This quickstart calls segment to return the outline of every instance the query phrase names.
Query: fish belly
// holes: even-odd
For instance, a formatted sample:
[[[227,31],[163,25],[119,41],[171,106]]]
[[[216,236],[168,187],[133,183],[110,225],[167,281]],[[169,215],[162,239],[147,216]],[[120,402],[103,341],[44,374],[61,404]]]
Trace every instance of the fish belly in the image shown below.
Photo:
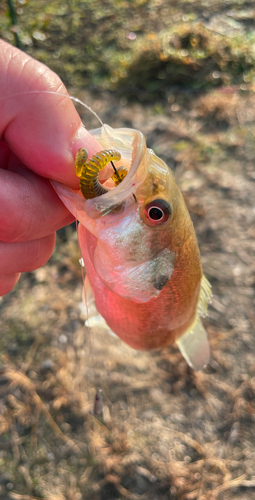
[[[169,303],[169,294],[167,289],[162,291],[159,297],[151,299],[148,303],[137,303],[118,295],[110,290],[101,280],[95,271],[91,257],[93,254],[97,239],[82,226],[79,227],[79,242],[81,247],[86,270],[86,274],[91,286],[95,300],[96,308],[102,316],[111,330],[121,338],[125,342],[132,347],[139,350],[149,350],[161,348],[174,342],[179,337],[189,329],[189,325],[193,322],[195,315],[195,304],[190,304],[188,309],[185,313],[180,314],[175,303]]]

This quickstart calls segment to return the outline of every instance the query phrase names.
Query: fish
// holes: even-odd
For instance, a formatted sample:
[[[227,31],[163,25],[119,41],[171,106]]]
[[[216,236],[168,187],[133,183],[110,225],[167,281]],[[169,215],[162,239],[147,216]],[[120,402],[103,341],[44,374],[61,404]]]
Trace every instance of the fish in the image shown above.
[[[195,370],[202,370],[210,361],[210,347],[206,331],[201,320],[206,314],[208,304],[211,300],[211,287],[203,273],[199,248],[194,228],[187,207],[170,168],[147,146],[144,135],[138,130],[126,128],[114,129],[106,124],[89,132],[98,142],[101,149],[98,153],[100,162],[105,154],[112,151],[118,153],[116,161],[94,171],[93,178],[103,188],[90,196],[86,196],[90,188],[86,187],[85,197],[79,192],[52,180],[53,186],[65,206],[79,220],[78,237],[86,271],[85,292],[88,305],[87,325],[103,324],[134,349],[151,351],[176,343],[189,366]],[[95,158],[87,160],[85,151],[76,154],[76,171],[81,178],[82,168],[94,164]],[[115,175],[118,170],[127,172],[119,183],[112,180],[113,166]]]

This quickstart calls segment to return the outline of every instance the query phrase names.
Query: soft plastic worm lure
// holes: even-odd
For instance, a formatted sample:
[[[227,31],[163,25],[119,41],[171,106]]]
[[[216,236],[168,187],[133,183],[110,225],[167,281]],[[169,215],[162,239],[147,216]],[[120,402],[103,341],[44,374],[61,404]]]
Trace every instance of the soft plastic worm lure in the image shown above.
[[[80,189],[85,199],[90,199],[99,196],[108,192],[108,190],[102,186],[98,179],[98,174],[107,164],[111,162],[115,172],[111,178],[116,186],[121,182],[127,174],[127,170],[123,167],[116,169],[112,162],[121,160],[121,155],[119,152],[112,150],[104,150],[98,153],[88,160],[88,153],[85,148],[81,148],[76,152],[75,163],[76,174],[80,179]]]

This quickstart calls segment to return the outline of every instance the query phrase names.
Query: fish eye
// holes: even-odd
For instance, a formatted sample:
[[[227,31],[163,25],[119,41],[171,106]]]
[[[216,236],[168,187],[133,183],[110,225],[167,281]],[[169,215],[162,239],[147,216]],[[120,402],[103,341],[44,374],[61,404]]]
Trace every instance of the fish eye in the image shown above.
[[[151,202],[145,206],[144,211],[146,217],[150,224],[155,225],[160,225],[166,222],[169,218],[171,216],[172,212],[171,206],[164,200],[160,199],[156,199]]]

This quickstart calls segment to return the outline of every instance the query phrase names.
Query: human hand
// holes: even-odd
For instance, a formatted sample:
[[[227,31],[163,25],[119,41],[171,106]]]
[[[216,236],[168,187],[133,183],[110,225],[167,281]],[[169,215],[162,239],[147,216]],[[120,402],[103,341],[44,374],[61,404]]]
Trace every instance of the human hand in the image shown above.
[[[19,50],[0,40],[0,296],[8,293],[14,286],[18,280],[21,272],[31,271],[43,265],[50,257],[54,248],[56,230],[72,222],[73,218],[61,202],[50,184],[49,178],[75,188],[79,189],[79,181],[75,175],[74,157],[78,148],[85,147],[92,156],[98,149],[98,144],[82,125],[80,118],[70,99],[56,94],[41,93],[41,91],[50,91],[68,95],[64,85],[55,73],[45,66]]]

